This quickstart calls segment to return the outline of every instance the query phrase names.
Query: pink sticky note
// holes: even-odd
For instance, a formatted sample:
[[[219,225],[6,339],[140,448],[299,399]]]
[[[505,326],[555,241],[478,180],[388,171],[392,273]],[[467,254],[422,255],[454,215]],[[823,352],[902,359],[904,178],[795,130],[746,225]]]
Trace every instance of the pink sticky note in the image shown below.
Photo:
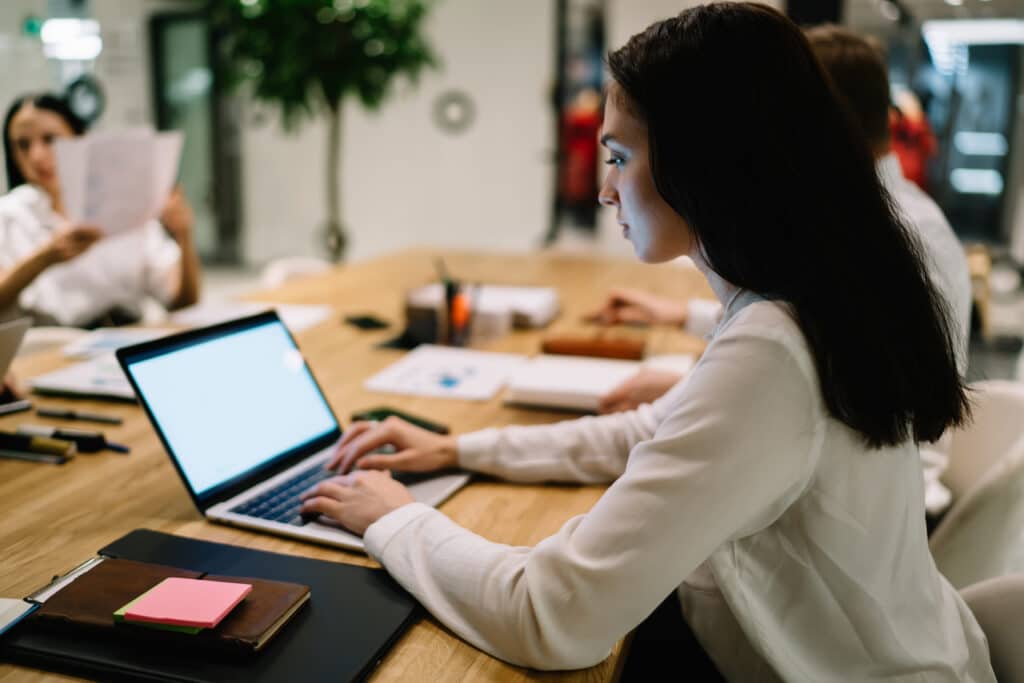
[[[250,584],[235,583],[172,577],[164,580],[132,605],[125,613],[125,620],[131,621],[211,628],[215,627],[253,588]]]

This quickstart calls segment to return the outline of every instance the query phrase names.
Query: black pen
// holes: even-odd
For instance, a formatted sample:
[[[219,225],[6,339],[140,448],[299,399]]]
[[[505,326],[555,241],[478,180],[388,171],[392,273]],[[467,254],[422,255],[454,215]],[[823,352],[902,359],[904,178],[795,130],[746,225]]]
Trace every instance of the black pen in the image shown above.
[[[38,408],[36,412],[40,416],[63,419],[74,419],[119,425],[124,421],[119,417],[72,410],[68,409],[42,408]]]

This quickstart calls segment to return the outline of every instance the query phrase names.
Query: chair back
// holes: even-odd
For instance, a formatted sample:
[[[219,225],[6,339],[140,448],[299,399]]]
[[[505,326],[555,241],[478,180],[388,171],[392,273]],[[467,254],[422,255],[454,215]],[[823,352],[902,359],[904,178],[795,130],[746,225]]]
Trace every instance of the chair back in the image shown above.
[[[1020,443],[987,471],[976,485],[954,503],[928,541],[938,570],[958,589],[977,582],[1015,572],[1024,572],[1024,443]]]
[[[1024,682],[1024,647],[1020,647],[1021,635],[1024,630],[1024,575],[1014,574],[986,580],[969,586],[961,590],[961,595],[970,608],[986,636],[989,645],[990,657],[997,682]]]
[[[1024,442],[1024,383],[1011,381],[992,380],[975,383],[971,388],[972,420],[965,428],[953,430],[948,467],[940,479],[949,488],[955,500],[960,499],[977,484],[991,466],[1015,448],[1018,443]]]

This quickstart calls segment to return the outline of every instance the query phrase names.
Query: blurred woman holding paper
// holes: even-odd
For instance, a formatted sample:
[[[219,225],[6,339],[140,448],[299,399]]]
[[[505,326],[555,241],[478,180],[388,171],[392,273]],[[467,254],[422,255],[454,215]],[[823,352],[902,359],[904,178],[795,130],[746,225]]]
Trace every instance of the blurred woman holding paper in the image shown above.
[[[700,5],[653,25],[607,57],[611,75],[601,136],[610,168],[600,193],[642,262],[663,263],[687,254],[705,274],[724,311],[706,350],[687,378],[657,401],[633,411],[548,425],[484,430],[455,438],[429,434],[399,421],[354,425],[344,437],[333,462],[344,473],[305,492],[304,515],[322,514],[363,535],[366,549],[443,624],[482,650],[518,665],[543,669],[583,668],[599,663],[623,637],[643,622],[625,669],[660,658],[661,668],[633,678],[750,681],[994,681],[985,635],[962,598],[936,568],[926,543],[923,482],[915,440],[931,440],[969,418],[968,400],[956,364],[951,321],[923,263],[920,246],[891,207],[864,137],[845,113],[801,30],[778,11],[751,2]],[[610,484],[593,507],[532,547],[514,547],[484,539],[411,497],[384,469],[426,470],[456,466],[520,482],[562,481]],[[854,252],[878,255],[867,278]],[[665,617],[671,626],[646,628],[652,616]],[[654,641],[658,645],[640,655],[635,645]],[[372,453],[390,443],[395,455]]]
[[[200,288],[200,265],[193,237],[193,218],[190,206],[180,190],[172,192],[158,219],[117,235],[104,235],[103,226],[76,224],[66,219],[54,148],[56,140],[85,134],[85,125],[60,97],[48,94],[22,96],[14,101],[4,118],[4,148],[9,192],[0,199],[0,320],[26,314],[34,316],[35,323],[83,327],[137,323],[144,298],[151,297],[170,310],[196,303]]]

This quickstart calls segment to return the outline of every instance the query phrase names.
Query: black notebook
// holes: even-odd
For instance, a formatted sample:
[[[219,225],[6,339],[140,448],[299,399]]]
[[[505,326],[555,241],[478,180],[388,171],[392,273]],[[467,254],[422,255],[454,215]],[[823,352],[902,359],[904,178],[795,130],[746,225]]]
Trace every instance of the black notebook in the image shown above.
[[[366,678],[392,644],[418,615],[418,603],[382,570],[268,552],[181,537],[142,529],[132,532],[99,551],[100,556],[153,563],[213,574],[247,576],[309,585],[313,598],[262,651],[247,659],[213,654],[196,656],[159,646],[141,647],[138,642],[113,639],[108,636],[72,636],[40,627],[29,616],[0,639],[0,657],[7,661],[59,672],[107,680],[185,681],[194,682],[249,681],[352,681]]]

